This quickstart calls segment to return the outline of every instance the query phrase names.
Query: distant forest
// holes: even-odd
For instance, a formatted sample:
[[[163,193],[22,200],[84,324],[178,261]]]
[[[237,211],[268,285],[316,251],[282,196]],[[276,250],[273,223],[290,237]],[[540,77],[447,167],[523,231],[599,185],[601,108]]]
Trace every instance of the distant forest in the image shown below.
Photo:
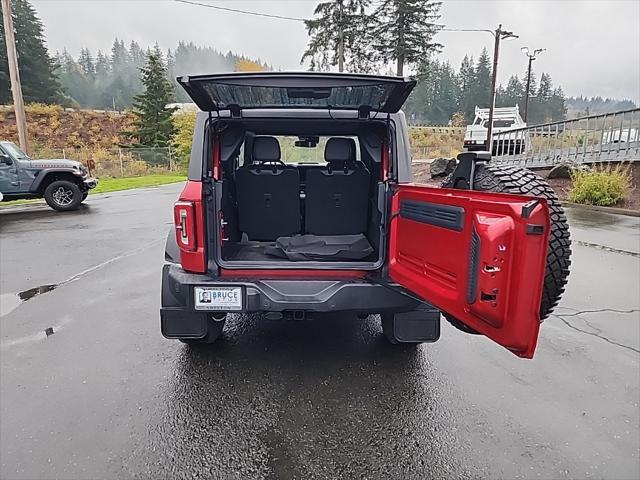
[[[570,97],[565,100],[567,111],[567,117],[572,118],[609,113],[617,111],[632,109],[638,107],[632,100],[621,100],[608,98],[604,99],[599,96],[588,98],[580,96],[581,97]]]
[[[150,49],[144,50],[134,40],[127,45],[123,40],[115,39],[110,52],[106,54],[99,50],[94,56],[89,49],[83,47],[78,58],[74,59],[66,50],[55,55],[54,61],[62,89],[66,96],[67,103],[77,106],[101,109],[111,109],[122,110],[131,107],[134,96],[142,93],[142,85],[140,79],[140,70],[144,65]],[[177,75],[244,70],[260,70],[269,69],[268,65],[256,62],[231,52],[224,54],[210,47],[200,47],[190,43],[180,42],[175,50],[169,50],[161,55],[174,88],[175,102],[187,102],[191,101],[184,91],[174,82]],[[156,44],[155,50],[160,50]]]
[[[25,101],[86,108],[123,110],[132,108],[134,97],[142,92],[141,69],[147,61],[149,51],[160,51],[158,46],[144,49],[137,42],[115,39],[109,52],[93,52],[84,47],[76,59],[66,49],[51,56],[47,50],[42,24],[29,0],[12,0],[14,21],[22,84]],[[428,54],[415,56],[411,62],[418,84],[404,107],[410,122],[439,125],[451,123],[462,124],[473,120],[475,106],[488,107],[490,100],[491,58],[485,49],[475,61],[473,57],[465,57],[457,70],[450,63],[439,60],[435,50],[427,47]],[[566,98],[560,86],[554,85],[549,73],[537,72],[532,75],[529,96],[529,113],[528,124],[532,124],[635,107],[632,101],[595,98]],[[174,49],[159,53],[174,88],[173,94],[175,102],[190,102],[189,98],[174,80],[177,75],[231,71],[271,70],[270,66],[262,61],[248,58],[233,52],[224,53],[212,48],[181,42]],[[526,85],[526,71],[519,75],[512,75],[506,85],[499,85],[497,92],[496,106],[519,106],[523,111]],[[11,97],[3,25],[0,20],[0,104],[11,103]],[[314,50],[327,48],[319,35],[310,44],[310,55],[324,57]],[[311,24],[310,33],[320,31],[326,26],[322,16]],[[323,8],[335,9],[335,3],[327,2],[319,11],[324,12]],[[420,2],[412,2],[417,13]]]
[[[109,53],[98,52],[94,55],[85,47],[76,60],[66,50],[53,57],[58,76],[67,104],[88,108],[120,110],[130,108],[134,97],[142,91],[139,69],[144,65],[149,49],[144,50],[135,42],[126,43],[116,38]],[[491,60],[485,49],[477,60],[472,57],[465,57],[457,71],[447,62],[443,62],[434,57],[420,64],[416,76],[418,83],[404,108],[410,122],[439,125],[448,124],[456,113],[462,113],[466,122],[473,121],[475,106],[488,107],[490,100]],[[533,72],[530,82],[528,124],[534,124],[593,114],[606,113],[636,106],[631,100],[573,97],[566,98],[561,87],[554,86],[550,74],[543,72],[539,77]],[[210,73],[230,71],[271,70],[270,66],[259,60],[255,61],[231,52],[223,53],[212,48],[181,42],[176,49],[163,52],[163,59],[174,88],[176,102],[190,102],[189,96],[175,82],[175,76],[185,74]],[[518,106],[523,113],[526,85],[526,71],[521,76],[512,75],[506,85],[497,86],[496,106]]]
[[[107,109],[124,109],[130,107],[134,96],[142,91],[139,70],[145,63],[146,53],[136,42],[130,42],[128,46],[123,40],[116,39],[109,54],[98,51],[95,56],[85,47],[76,60],[66,50],[54,58],[62,88],[71,103],[84,107]],[[465,57],[457,73],[450,65],[434,58],[421,63],[417,73],[418,85],[408,101],[405,110],[412,123],[445,124],[450,121],[454,113],[461,112],[467,122],[473,121],[475,106],[487,107],[490,101],[491,63],[488,53],[485,49],[476,62],[472,57]],[[269,70],[269,66],[258,61],[254,61],[230,52],[224,54],[210,47],[200,47],[190,43],[180,43],[174,51],[170,50],[163,54],[163,59],[175,88],[175,99],[179,102],[189,102],[189,98],[175,83],[176,75],[228,71]],[[550,75],[542,72],[539,83],[533,74],[530,89],[529,120],[535,123],[563,119],[566,112],[562,89],[553,87]],[[497,106],[523,106],[526,82],[513,75],[505,87],[499,86],[497,94]]]
[[[473,121],[475,107],[487,108],[490,103],[491,93],[491,60],[485,48],[476,61],[471,57],[465,56],[457,72],[448,62],[442,62],[436,59],[430,59],[420,64],[417,74],[418,83],[413,94],[409,99],[404,109],[413,123],[437,124],[447,124],[457,112],[464,114],[464,119],[467,123]],[[538,82],[536,75],[532,73],[529,91],[529,106],[528,123],[532,124],[564,119],[566,112],[564,93],[560,87],[554,87],[549,73],[542,73]],[[526,84],[526,71],[521,79],[516,75],[511,76],[506,86],[499,85],[496,94],[496,106],[519,106],[522,114],[524,107]]]

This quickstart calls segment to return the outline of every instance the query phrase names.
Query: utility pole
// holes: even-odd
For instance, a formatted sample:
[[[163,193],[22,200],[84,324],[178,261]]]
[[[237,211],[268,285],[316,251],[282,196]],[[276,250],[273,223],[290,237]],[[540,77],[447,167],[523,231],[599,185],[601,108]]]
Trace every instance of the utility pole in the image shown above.
[[[17,126],[20,146],[22,150],[28,153],[27,128],[25,112],[18,66],[18,62],[13,23],[11,4],[11,0],[1,0],[7,55],[11,86]]]
[[[519,38],[511,32],[502,30],[502,25],[500,24],[494,33],[494,40],[495,38],[494,49],[493,64],[491,88],[491,95],[487,134],[487,138],[486,143],[487,151],[492,152],[493,148],[492,136],[493,126],[493,120],[495,104],[496,90],[499,49],[500,41],[509,38]]]
[[[523,119],[525,123],[527,122],[528,110],[528,103],[529,99],[530,87],[532,68],[532,63],[535,59],[538,54],[546,50],[547,49],[535,49],[530,55],[528,47],[522,47],[521,50],[528,58],[528,67],[524,106]]]
[[[344,68],[344,44],[343,7],[343,0],[337,0],[338,4],[338,13],[339,19],[338,23],[339,29],[338,57],[338,68],[339,72],[343,72]]]
[[[525,96],[524,110],[523,115],[523,119],[525,123],[527,122],[528,106],[531,78],[532,64],[534,57],[528,55],[528,68],[526,85]]]

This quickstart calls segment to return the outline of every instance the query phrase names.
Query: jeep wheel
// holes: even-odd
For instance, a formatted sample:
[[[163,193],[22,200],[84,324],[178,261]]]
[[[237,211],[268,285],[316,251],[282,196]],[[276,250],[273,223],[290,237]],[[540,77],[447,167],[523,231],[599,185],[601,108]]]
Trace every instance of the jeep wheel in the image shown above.
[[[540,317],[541,321],[548,317],[558,303],[565,289],[569,272],[571,249],[571,244],[568,223],[562,207],[558,198],[552,188],[545,180],[528,169],[512,166],[506,166],[479,163],[475,166],[474,185],[475,190],[538,196],[547,199],[550,212],[551,226],[542,298],[540,308]],[[458,328],[469,333],[470,329],[456,319],[446,316],[449,321]],[[452,175],[443,182],[442,187],[452,188]]]
[[[44,191],[44,197],[48,205],[55,210],[60,211],[67,211],[77,209],[82,201],[82,193],[77,184],[67,180],[57,180],[49,184]]]
[[[226,321],[226,315],[216,319],[212,317],[209,318],[207,324],[208,328],[206,336],[200,339],[180,339],[181,342],[189,345],[202,344],[211,344],[215,342],[220,336],[222,334],[224,325]]]

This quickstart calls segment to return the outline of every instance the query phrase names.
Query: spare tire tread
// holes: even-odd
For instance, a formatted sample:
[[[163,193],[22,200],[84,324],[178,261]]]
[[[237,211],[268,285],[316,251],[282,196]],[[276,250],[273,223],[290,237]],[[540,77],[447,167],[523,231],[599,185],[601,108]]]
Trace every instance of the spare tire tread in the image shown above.
[[[568,223],[561,204],[554,190],[545,180],[531,171],[522,167],[493,164],[477,164],[474,179],[474,190],[528,195],[546,198],[550,214],[551,226],[543,291],[540,309],[540,315],[541,321],[548,317],[559,302],[565,289],[569,273],[571,250],[571,243]],[[443,182],[443,187],[452,187],[452,175]]]

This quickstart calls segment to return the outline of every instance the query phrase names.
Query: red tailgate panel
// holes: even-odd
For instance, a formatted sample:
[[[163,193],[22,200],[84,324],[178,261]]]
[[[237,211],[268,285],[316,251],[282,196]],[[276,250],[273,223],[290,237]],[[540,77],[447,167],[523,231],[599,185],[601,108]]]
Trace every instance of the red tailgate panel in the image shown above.
[[[486,192],[433,188],[415,185],[401,185],[393,198],[390,243],[390,276],[396,282],[521,357],[532,358],[536,346],[540,321],[539,312],[546,262],[546,256],[550,223],[548,209],[544,199]]]

